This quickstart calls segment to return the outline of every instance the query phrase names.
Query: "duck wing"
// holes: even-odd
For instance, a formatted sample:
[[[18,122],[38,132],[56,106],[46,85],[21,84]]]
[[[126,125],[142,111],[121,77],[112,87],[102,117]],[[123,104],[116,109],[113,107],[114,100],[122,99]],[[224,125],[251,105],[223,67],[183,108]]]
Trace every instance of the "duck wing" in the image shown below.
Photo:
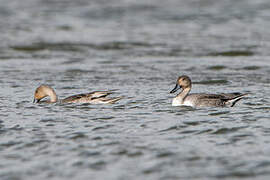
[[[97,92],[93,92],[92,96],[91,103],[96,104],[112,104],[118,101],[124,97],[115,97],[111,98],[105,97],[113,93],[112,91],[95,91]]]
[[[248,94],[234,93],[224,93],[222,94],[192,94],[187,97],[190,101],[194,101],[192,102],[197,106],[214,106],[216,107],[221,106],[233,106],[244,96]]]
[[[89,93],[89,97],[90,95],[92,99],[100,98],[105,97],[113,93],[111,92],[113,91],[94,91],[96,92]]]
[[[113,92],[110,91],[96,91],[94,92],[86,93],[73,95],[66,98],[62,100],[63,103],[70,102],[77,102],[83,100],[91,101],[92,100],[99,98],[103,98],[107,96]]]
[[[247,92],[246,94],[238,93],[223,93],[219,94],[198,94],[198,98],[201,99],[217,99],[224,100],[224,101],[233,99],[247,95]]]
[[[200,100],[205,99],[213,99],[211,100],[218,99],[226,99],[226,96],[225,96],[221,94],[193,94],[198,97],[196,98],[198,99],[202,99]]]

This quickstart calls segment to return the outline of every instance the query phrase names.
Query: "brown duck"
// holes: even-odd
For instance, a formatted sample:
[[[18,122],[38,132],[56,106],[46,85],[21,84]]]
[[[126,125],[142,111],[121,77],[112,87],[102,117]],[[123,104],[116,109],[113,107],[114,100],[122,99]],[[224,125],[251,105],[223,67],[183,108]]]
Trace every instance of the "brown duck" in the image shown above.
[[[82,103],[101,104],[112,104],[122,99],[122,97],[118,97],[108,98],[107,96],[111,94],[113,92],[109,91],[98,91],[82,94],[73,95],[61,100],[58,100],[58,98],[54,90],[49,86],[45,85],[40,85],[35,91],[34,97],[34,101],[32,102],[40,103],[44,102],[45,103],[54,103],[58,102],[63,103]],[[49,96],[49,100],[41,101],[41,100],[46,97]]]

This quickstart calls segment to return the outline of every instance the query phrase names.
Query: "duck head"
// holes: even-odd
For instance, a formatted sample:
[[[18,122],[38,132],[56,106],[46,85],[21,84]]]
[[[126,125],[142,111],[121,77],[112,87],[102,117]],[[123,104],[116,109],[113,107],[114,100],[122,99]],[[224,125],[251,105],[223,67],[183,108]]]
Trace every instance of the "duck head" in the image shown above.
[[[57,100],[56,94],[54,90],[50,87],[46,85],[42,85],[38,87],[35,91],[33,103],[39,103],[41,99],[42,99],[48,96],[50,97],[50,101],[48,102],[56,102]]]
[[[179,77],[173,90],[170,91],[170,93],[173,93],[182,88],[182,89],[191,88],[191,80],[188,76],[184,75]]]

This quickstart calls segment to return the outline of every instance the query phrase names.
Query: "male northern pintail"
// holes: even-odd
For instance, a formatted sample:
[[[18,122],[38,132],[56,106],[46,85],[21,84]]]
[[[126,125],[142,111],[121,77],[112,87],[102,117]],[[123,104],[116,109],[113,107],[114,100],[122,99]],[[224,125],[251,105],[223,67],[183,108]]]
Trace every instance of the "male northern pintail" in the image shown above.
[[[94,92],[74,95],[61,100],[59,100],[60,103],[82,103],[101,104],[112,104],[121,99],[122,97],[107,98],[106,96],[107,96],[113,92],[109,91],[96,91]],[[58,100],[57,96],[54,90],[50,87],[46,85],[40,85],[36,90],[34,96],[34,103],[35,101],[38,103],[42,102],[49,103],[54,103],[58,102]],[[49,100],[43,101],[39,101],[42,99],[46,97],[49,96],[50,98]]]
[[[188,76],[183,75],[178,78],[175,88],[169,93],[173,93],[175,92],[182,87],[182,91],[174,98],[172,102],[172,106],[182,106],[203,107],[221,107],[228,106],[233,107],[235,104],[237,102],[244,96],[248,94],[234,93],[210,94],[200,93],[189,94],[192,85],[191,80]]]

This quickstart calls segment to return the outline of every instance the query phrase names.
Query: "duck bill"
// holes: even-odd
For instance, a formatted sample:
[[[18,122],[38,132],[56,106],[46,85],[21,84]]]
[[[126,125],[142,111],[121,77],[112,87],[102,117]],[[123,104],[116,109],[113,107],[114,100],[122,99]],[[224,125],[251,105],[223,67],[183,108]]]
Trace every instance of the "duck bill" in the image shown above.
[[[180,87],[177,83],[173,90],[170,91],[170,93],[174,93],[175,92],[181,88],[181,85]]]
[[[35,99],[34,97],[33,103],[39,103],[40,101],[40,99]]]

